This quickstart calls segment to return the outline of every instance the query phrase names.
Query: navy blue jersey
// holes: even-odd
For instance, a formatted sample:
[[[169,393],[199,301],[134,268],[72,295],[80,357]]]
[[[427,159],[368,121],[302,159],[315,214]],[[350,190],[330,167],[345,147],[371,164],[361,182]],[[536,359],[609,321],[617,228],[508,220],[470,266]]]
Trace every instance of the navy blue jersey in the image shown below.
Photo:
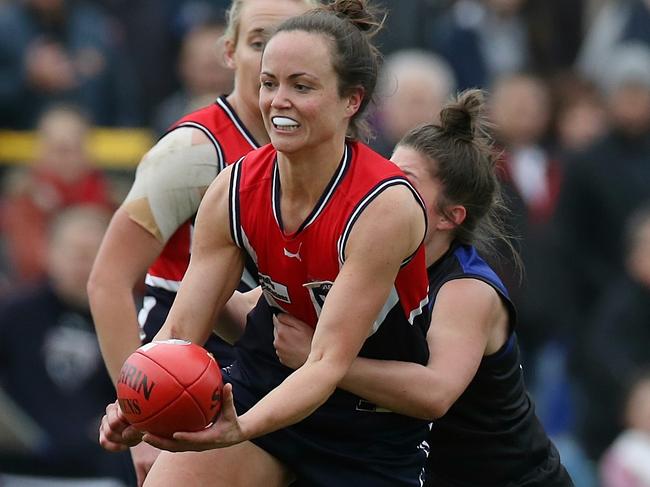
[[[515,309],[501,280],[472,246],[454,243],[446,254],[428,269],[431,306],[435,305],[436,296],[442,285],[454,279],[473,278],[486,282],[497,291],[510,315],[510,334],[505,344],[494,354],[484,357],[474,378],[465,391],[443,417],[434,422],[430,435],[430,452],[427,468],[427,486],[446,487],[495,487],[516,486],[563,487],[573,485],[560,460],[556,449],[549,439],[535,414],[534,406],[525,388],[518,345],[515,332],[516,316]]]

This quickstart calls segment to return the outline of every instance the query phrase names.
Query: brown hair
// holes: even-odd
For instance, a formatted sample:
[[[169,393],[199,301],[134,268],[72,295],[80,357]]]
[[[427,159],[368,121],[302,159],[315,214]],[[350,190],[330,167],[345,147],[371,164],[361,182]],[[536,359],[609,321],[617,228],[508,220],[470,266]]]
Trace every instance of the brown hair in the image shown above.
[[[327,5],[286,20],[278,28],[276,32],[289,31],[299,31],[322,34],[333,40],[333,56],[332,63],[338,78],[338,94],[342,97],[347,95],[360,86],[363,90],[363,99],[359,109],[351,120],[347,135],[351,138],[368,138],[370,134],[368,126],[363,119],[363,113],[373,97],[376,85],[382,57],[378,49],[372,44],[371,39],[382,27],[384,18],[379,19],[379,10],[370,6],[366,0],[334,0]]]
[[[447,207],[454,204],[465,206],[466,218],[453,230],[455,239],[464,244],[471,244],[495,256],[498,242],[504,243],[515,259],[517,266],[521,270],[521,259],[511,243],[512,237],[506,229],[504,218],[508,210],[503,200],[496,168],[498,156],[489,133],[490,127],[483,115],[486,95],[481,90],[473,89],[461,93],[441,110],[439,124],[427,124],[414,128],[402,138],[398,145],[412,148],[427,157],[430,162],[429,173],[442,183],[442,191],[436,203],[438,211],[453,221]]]

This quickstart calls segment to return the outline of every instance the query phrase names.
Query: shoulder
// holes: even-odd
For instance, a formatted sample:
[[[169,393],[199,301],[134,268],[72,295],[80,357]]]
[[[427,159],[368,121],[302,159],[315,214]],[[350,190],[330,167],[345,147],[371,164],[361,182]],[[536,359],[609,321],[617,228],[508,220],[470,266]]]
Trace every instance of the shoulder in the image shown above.
[[[422,208],[416,201],[412,192],[408,187],[402,184],[387,187],[373,197],[361,210],[351,230],[349,239],[343,250],[346,257],[355,253],[367,257],[369,252],[383,253],[389,251],[405,259],[413,254],[422,243],[426,229],[426,218]]]
[[[438,291],[436,301],[443,300],[454,300],[463,303],[481,302],[484,305],[494,306],[500,305],[501,300],[497,291],[492,285],[478,278],[468,276],[466,277],[459,277],[448,281],[443,284]]]
[[[363,143],[358,141],[347,144],[353,152],[353,156],[356,161],[361,161],[370,170],[380,173],[384,172],[390,174],[394,174],[403,175],[402,171],[392,162]]]
[[[171,131],[161,138],[145,155],[138,166],[136,176],[139,176],[138,172],[155,169],[155,175],[162,178],[169,177],[174,178],[178,176],[173,169],[178,168],[183,171],[188,171],[194,166],[204,167],[209,164],[215,170],[218,166],[218,158],[211,141],[202,131],[191,127],[180,127]]]

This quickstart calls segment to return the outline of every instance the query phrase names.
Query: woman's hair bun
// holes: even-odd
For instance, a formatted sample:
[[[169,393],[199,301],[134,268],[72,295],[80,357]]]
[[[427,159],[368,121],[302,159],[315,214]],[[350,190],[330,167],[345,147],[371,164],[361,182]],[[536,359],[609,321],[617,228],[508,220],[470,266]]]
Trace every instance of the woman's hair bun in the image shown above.
[[[483,91],[476,89],[471,89],[463,92],[459,95],[455,103],[447,104],[440,114],[440,126],[442,131],[454,137],[470,140],[480,134],[482,118],[482,114],[485,100],[485,96]]]
[[[337,15],[348,20],[360,30],[366,34],[373,35],[379,31],[383,25],[385,18],[385,14],[383,14],[376,8],[370,5],[367,0],[332,0],[325,8],[332,11]]]

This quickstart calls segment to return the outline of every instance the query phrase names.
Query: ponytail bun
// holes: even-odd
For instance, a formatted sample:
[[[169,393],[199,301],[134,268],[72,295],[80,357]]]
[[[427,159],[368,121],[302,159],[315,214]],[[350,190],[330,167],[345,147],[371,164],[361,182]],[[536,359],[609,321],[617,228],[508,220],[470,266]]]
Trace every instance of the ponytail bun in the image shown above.
[[[379,21],[380,12],[375,8],[370,6],[366,0],[333,0],[324,8],[333,12],[338,16],[346,19],[361,31],[370,36],[375,35],[382,27],[386,17],[385,13]]]
[[[484,135],[486,122],[483,119],[483,109],[485,100],[485,96],[483,91],[476,89],[473,89],[462,92],[454,103],[447,104],[440,113],[440,127],[443,132],[452,137],[469,141]]]

